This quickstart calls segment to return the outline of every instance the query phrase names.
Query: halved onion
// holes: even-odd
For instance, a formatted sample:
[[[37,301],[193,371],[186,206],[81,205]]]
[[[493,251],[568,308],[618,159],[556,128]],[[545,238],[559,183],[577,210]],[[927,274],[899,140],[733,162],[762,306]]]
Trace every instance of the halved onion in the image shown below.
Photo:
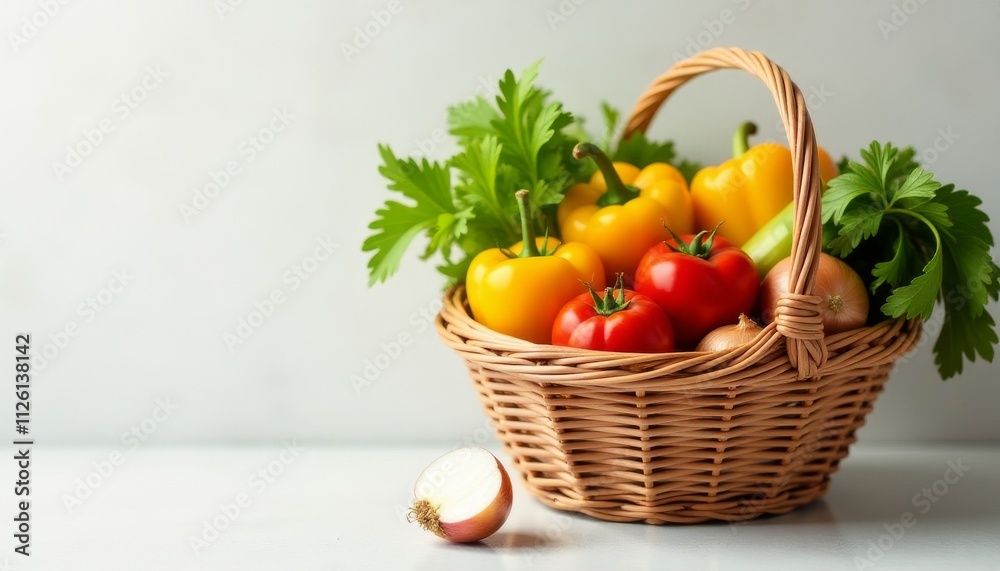
[[[461,543],[478,541],[495,533],[508,518],[512,504],[512,489],[509,477],[499,460],[485,449],[476,447],[464,447],[450,452],[437,459],[426,468],[416,482],[414,492],[415,500],[409,511],[408,520],[418,522],[422,528],[450,541]]]

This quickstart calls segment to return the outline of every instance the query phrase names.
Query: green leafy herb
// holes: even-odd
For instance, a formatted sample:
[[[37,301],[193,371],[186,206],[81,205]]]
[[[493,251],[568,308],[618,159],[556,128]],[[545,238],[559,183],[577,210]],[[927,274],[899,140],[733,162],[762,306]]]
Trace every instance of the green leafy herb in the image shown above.
[[[384,280],[397,270],[404,252],[413,238],[422,232],[430,231],[433,235],[427,254],[434,248],[449,252],[451,244],[467,230],[467,220],[472,214],[468,208],[460,209],[452,199],[449,171],[442,165],[424,160],[420,165],[412,159],[399,160],[387,146],[379,146],[384,164],[379,171],[389,182],[389,189],[400,192],[404,197],[413,200],[413,205],[406,205],[396,201],[387,201],[384,206],[376,212],[377,219],[368,226],[376,232],[364,242],[363,249],[376,251],[369,263],[371,283]],[[439,226],[439,222],[444,222],[445,226]]]
[[[689,185],[690,185],[696,174],[703,168],[703,164],[686,159],[683,159],[674,165],[682,174]]]
[[[574,117],[558,103],[549,101],[549,93],[534,86],[538,66],[537,62],[525,70],[518,79],[509,69],[500,81],[495,106],[481,96],[448,109],[449,130],[458,140],[460,151],[444,163],[398,158],[388,146],[379,146],[383,164],[379,170],[386,179],[390,190],[399,192],[408,203],[390,200],[376,212],[376,219],[368,227],[374,231],[363,243],[362,250],[374,252],[368,264],[370,285],[383,281],[396,272],[404,254],[414,239],[423,234],[429,239],[422,256],[424,260],[440,252],[443,262],[438,269],[452,282],[462,280],[471,258],[480,251],[500,244],[506,246],[520,238],[514,193],[521,188],[530,189],[533,210],[547,212],[562,199],[562,193],[571,183],[589,178],[591,165],[572,159],[571,150],[581,137],[570,133],[576,127]],[[554,225],[541,216],[537,232],[555,233]]]
[[[606,102],[602,101],[601,106],[602,115],[605,122],[605,129],[601,144],[601,149],[610,156],[614,153],[612,148],[617,132],[620,115],[619,111]]]
[[[480,96],[448,108],[449,131],[458,141],[459,152],[444,162],[398,158],[388,146],[379,146],[383,164],[379,169],[391,190],[400,193],[403,201],[389,200],[376,212],[376,219],[368,227],[374,232],[363,242],[362,251],[373,252],[368,264],[370,285],[386,280],[397,271],[403,256],[417,237],[426,236],[427,243],[422,260],[438,254],[443,261],[437,268],[452,283],[463,280],[472,257],[487,248],[510,245],[521,238],[515,192],[529,188],[532,210],[538,213],[536,233],[558,236],[554,213],[566,190],[572,183],[588,180],[595,170],[593,162],[572,159],[572,148],[579,142],[590,139],[584,131],[582,121],[563,109],[560,103],[551,101],[550,93],[535,86],[539,63],[533,64],[518,77],[508,69],[499,82],[495,103]],[[670,162],[674,157],[672,142],[656,143],[639,134],[618,145],[615,158],[643,166],[655,161]],[[606,104],[601,107],[607,126],[603,144],[610,148],[619,118],[618,111]],[[698,166],[691,163],[681,163],[682,172]]]
[[[612,157],[616,161],[628,162],[641,168],[654,162],[672,163],[676,155],[673,147],[673,143],[669,141],[659,142],[654,142],[648,139],[644,133],[636,132],[627,139],[620,141]]]
[[[854,267],[871,269],[870,289],[878,298],[885,298],[880,310],[886,317],[929,320],[938,301],[944,306],[944,319],[934,351],[939,374],[946,379],[962,372],[964,358],[973,361],[979,357],[991,362],[998,339],[993,318],[984,308],[990,299],[997,300],[1000,287],[1000,274],[989,253],[995,242],[987,224],[989,218],[979,207],[982,201],[964,190],[956,190],[954,185],[943,185],[914,161],[915,151],[911,148],[900,150],[889,143],[874,142],[861,152],[864,164],[848,161],[842,162],[842,174],[831,181],[823,199],[823,214],[827,251],[848,260]]]

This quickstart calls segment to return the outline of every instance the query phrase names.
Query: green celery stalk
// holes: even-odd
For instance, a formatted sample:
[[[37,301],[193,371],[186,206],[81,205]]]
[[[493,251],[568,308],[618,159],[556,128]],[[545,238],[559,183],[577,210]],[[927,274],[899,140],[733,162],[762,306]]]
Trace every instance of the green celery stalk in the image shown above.
[[[754,262],[762,279],[776,264],[791,254],[793,222],[793,203],[789,203],[786,207],[761,228],[742,246],[742,250],[749,255]]]

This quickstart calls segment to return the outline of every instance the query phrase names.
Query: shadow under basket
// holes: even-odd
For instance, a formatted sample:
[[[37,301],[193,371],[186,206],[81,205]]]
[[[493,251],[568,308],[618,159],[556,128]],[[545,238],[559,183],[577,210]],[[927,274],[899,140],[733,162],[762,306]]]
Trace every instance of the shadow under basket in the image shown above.
[[[694,523],[712,520],[742,521],[768,514],[784,513],[820,498],[879,394],[895,361],[915,346],[921,330],[919,321],[893,320],[830,336],[823,336],[819,296],[812,295],[821,244],[819,213],[820,194],[815,137],[801,94],[782,69],[758,53],[718,47],[681,62],[651,84],[633,112],[623,136],[645,130],[656,110],[673,90],[694,76],[717,69],[742,69],[761,79],[771,90],[786,129],[793,156],[795,210],[790,291],[779,300],[774,319],[750,344],[727,351],[654,354],[614,353],[536,344],[494,332],[472,319],[463,285],[448,290],[436,322],[440,338],[464,359],[480,399],[507,453],[512,457],[529,491],[546,505],[615,522]]]

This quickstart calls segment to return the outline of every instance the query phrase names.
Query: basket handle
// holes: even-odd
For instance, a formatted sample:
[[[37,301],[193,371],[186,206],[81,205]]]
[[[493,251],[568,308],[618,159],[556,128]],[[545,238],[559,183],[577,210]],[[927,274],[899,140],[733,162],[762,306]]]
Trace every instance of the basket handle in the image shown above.
[[[814,128],[800,90],[791,80],[786,71],[758,52],[747,52],[740,48],[712,48],[678,63],[653,81],[639,99],[628,120],[621,138],[626,139],[636,132],[645,132],[658,109],[671,93],[693,77],[719,69],[739,69],[750,73],[762,81],[771,92],[783,123],[793,159],[793,196],[794,208],[789,293],[779,299],[774,318],[775,328],[764,331],[785,337],[790,364],[797,369],[799,379],[815,376],[827,359],[820,309],[821,297],[812,295],[822,244],[820,181]]]

